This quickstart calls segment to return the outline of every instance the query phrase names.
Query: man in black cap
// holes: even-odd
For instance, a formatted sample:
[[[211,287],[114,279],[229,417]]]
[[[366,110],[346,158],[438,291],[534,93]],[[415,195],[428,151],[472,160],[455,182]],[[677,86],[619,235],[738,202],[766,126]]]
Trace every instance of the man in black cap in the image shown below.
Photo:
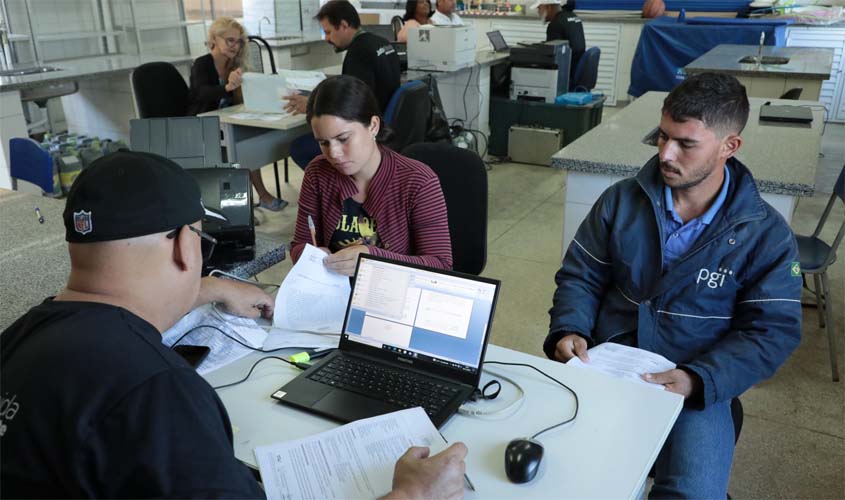
[[[197,184],[177,164],[156,155],[121,151],[96,161],[79,175],[70,191],[64,216],[72,269],[66,286],[58,295],[33,308],[0,335],[0,377],[2,400],[0,412],[0,498],[38,497],[219,497],[264,498],[264,494],[246,467],[234,459],[231,426],[226,411],[213,389],[180,357],[162,344],[160,335],[194,307],[213,300],[233,314],[270,317],[274,301],[252,285],[200,276],[203,257],[200,240],[209,237],[198,228],[204,213]],[[429,459],[421,448],[414,448],[397,465],[395,484],[400,495],[448,496],[434,487],[461,487],[465,449],[463,444]]]

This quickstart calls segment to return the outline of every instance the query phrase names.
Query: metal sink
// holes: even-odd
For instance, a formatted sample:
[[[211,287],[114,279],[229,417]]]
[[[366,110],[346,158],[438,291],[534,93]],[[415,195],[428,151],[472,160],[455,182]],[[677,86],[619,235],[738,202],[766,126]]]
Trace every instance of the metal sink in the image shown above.
[[[35,67],[23,68],[4,70],[0,71],[0,77],[21,76],[46,73],[56,71],[60,71],[62,69],[48,66],[37,66]]]
[[[787,64],[791,60],[787,57],[777,56],[762,56],[760,64],[771,65],[780,65]],[[746,56],[739,60],[739,64],[740,63],[758,64],[758,56]]]

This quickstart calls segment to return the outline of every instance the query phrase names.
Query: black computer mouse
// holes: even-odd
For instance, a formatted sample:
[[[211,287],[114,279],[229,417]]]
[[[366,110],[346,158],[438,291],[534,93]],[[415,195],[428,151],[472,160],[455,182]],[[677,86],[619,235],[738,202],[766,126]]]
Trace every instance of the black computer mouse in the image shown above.
[[[505,451],[505,471],[508,478],[511,482],[518,483],[525,483],[530,481],[537,475],[544,452],[544,448],[540,442],[529,438],[518,438],[509,442]]]

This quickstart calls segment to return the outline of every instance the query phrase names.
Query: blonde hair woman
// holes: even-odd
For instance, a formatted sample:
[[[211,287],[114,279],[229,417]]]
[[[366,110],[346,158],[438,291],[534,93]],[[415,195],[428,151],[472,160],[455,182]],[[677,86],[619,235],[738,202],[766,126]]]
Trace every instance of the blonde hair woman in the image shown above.
[[[207,44],[210,53],[196,59],[193,64],[190,77],[189,114],[194,115],[230,106],[242,102],[241,86],[248,47],[248,36],[242,25],[231,17],[220,17],[213,22],[209,30]],[[280,211],[288,204],[285,200],[273,197],[267,190],[261,177],[260,170],[261,165],[243,165],[251,170],[250,175],[253,185],[258,193],[261,207],[273,211]]]

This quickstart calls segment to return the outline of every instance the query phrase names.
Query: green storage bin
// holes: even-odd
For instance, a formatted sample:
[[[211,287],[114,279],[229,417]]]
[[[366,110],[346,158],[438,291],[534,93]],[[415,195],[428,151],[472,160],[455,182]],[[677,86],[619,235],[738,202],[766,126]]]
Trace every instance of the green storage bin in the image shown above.
[[[516,125],[544,127],[564,130],[564,146],[570,143],[596,126],[601,123],[603,108],[605,97],[602,96],[591,103],[581,106],[560,105],[542,102],[520,100],[516,101],[500,97],[492,97],[490,105],[490,135],[489,154],[502,157],[508,157],[508,137],[510,126]]]

